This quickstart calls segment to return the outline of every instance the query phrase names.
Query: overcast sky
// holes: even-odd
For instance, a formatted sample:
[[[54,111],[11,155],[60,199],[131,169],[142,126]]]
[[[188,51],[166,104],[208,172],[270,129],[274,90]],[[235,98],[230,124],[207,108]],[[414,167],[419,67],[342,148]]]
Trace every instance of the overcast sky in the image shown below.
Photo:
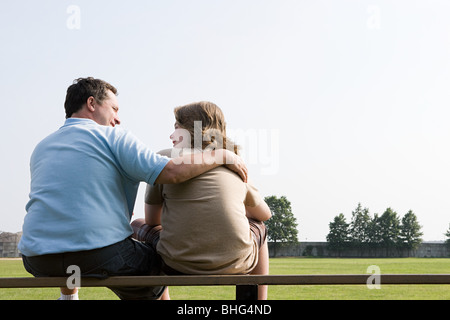
[[[103,79],[118,87],[121,125],[130,130],[155,151],[172,146],[169,136],[173,128],[173,107],[207,99],[219,105],[225,114],[230,135],[242,145],[252,180],[264,196],[274,195],[287,197],[298,220],[300,240],[325,240],[329,222],[340,213],[344,213],[348,220],[359,202],[373,213],[382,214],[387,207],[393,208],[401,217],[411,208],[423,226],[424,240],[443,240],[450,221],[450,2],[431,0],[414,1],[258,0],[60,1],[10,1],[3,3],[0,13],[0,93],[4,121],[0,127],[1,141],[0,230],[14,232],[21,230],[29,191],[29,158],[36,144],[63,124],[65,91],[75,78],[90,76]],[[143,184],[135,208],[135,217],[143,217]]]

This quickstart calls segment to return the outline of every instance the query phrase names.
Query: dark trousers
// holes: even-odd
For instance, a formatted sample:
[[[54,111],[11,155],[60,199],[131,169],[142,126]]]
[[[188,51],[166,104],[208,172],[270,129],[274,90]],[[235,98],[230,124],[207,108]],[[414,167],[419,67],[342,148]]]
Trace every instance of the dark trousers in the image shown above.
[[[81,277],[86,277],[105,278],[111,276],[150,275],[159,275],[161,272],[161,259],[154,249],[149,245],[135,240],[130,237],[115,244],[102,248],[85,251],[42,255],[29,257],[23,256],[23,262],[27,271],[37,277],[68,277],[72,274],[67,272],[67,268],[71,265],[75,265],[79,267],[81,272]],[[120,299],[128,300],[131,299],[143,299],[154,300],[159,298],[166,287],[161,286],[156,287],[109,287]]]

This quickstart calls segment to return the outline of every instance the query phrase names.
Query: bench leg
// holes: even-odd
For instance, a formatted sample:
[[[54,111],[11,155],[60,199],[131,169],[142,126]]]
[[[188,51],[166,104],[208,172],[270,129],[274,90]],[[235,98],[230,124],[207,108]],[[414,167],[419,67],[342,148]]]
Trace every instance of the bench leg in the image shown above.
[[[236,285],[236,300],[247,300],[251,301],[258,300],[258,285]]]

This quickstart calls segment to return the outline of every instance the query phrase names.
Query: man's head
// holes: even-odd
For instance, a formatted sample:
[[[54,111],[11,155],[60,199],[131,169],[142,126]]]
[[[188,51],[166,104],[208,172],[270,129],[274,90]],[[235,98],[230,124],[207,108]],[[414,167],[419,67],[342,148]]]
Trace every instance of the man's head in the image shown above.
[[[77,78],[72,85],[67,89],[67,93],[65,103],[66,118],[74,117],[87,118],[91,119],[102,125],[113,126],[120,123],[117,113],[119,108],[118,103],[116,98],[117,90],[114,86],[102,80],[90,77],[86,78]]]

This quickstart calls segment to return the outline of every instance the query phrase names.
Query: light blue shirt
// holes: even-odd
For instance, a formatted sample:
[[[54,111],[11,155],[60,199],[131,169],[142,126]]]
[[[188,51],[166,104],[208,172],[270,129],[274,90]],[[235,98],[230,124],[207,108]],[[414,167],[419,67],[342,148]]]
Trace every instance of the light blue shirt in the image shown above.
[[[24,220],[22,237],[19,244],[19,249],[25,256],[31,256],[55,253],[89,250],[104,247],[123,240],[132,234],[130,222],[140,181],[144,181],[152,185],[169,160],[153,152],[128,131],[118,127],[102,126],[90,119],[68,118],[60,129],[47,137],[36,146],[30,161],[31,178],[30,199],[26,206],[27,213]]]

